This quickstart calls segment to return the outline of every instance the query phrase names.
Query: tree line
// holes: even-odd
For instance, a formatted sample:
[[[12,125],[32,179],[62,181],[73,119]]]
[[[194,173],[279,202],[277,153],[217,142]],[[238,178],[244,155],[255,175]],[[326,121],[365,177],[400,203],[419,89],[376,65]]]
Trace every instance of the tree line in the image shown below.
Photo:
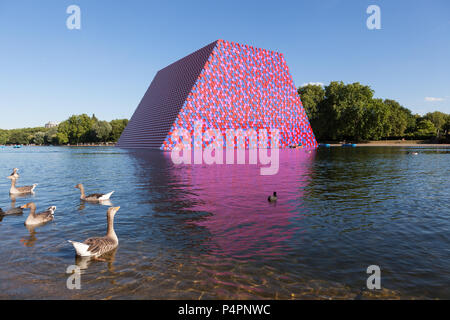
[[[128,123],[128,119],[117,119],[109,122],[98,120],[94,114],[90,117],[85,113],[80,115],[74,115],[61,123],[57,127],[49,128],[40,127],[6,130],[0,130],[0,145],[11,144],[16,145],[20,144],[51,145],[58,145],[90,143],[98,143],[117,142],[122,132]]]
[[[413,113],[395,100],[373,98],[374,91],[368,86],[358,83],[346,84],[335,81],[326,86],[310,84],[300,87],[298,91],[314,133],[319,141],[340,141],[344,140],[355,141],[390,139],[426,139],[447,140],[450,132],[450,114],[437,111],[428,113],[423,116]]]
[[[449,140],[450,128],[450,115],[439,111],[428,113],[422,116],[413,113],[394,100],[373,98],[374,91],[370,87],[359,83],[346,84],[342,82],[332,82],[326,86],[310,84],[299,88],[298,91],[316,137],[320,141],[337,141],[344,140],[355,141],[389,139],[424,139]],[[57,127],[49,128],[42,127],[6,130],[0,130],[0,145],[9,144],[63,145],[70,144],[117,142],[122,132],[128,123],[128,119],[119,119],[108,122],[99,120],[93,115],[82,114],[72,116]]]

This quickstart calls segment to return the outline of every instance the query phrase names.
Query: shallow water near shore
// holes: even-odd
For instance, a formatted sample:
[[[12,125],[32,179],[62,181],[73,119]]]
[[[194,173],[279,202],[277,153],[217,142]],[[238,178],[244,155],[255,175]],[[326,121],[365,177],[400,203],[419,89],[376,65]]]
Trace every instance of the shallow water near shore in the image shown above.
[[[169,154],[158,151],[133,151],[110,147],[25,147],[18,149],[0,148],[0,207],[6,209],[33,201],[40,210],[54,204],[57,208],[54,221],[33,229],[24,227],[25,216],[6,216],[0,222],[0,299],[219,299],[336,299],[377,298],[398,299],[429,298],[450,299],[450,148],[402,147],[323,148],[309,153],[302,150],[280,150],[280,171],[274,176],[260,176],[260,165],[173,165]],[[83,182],[87,193],[116,191],[111,198],[112,205],[122,207],[115,217],[115,227],[120,243],[118,249],[99,262],[76,258],[73,247],[66,240],[83,240],[91,236],[103,235],[106,230],[106,206],[81,202],[74,186]],[[18,186],[38,183],[35,195],[11,199],[8,194],[10,183],[6,178],[14,167],[20,168]],[[365,289],[369,264],[381,267],[381,290],[373,291]],[[82,269],[80,290],[67,288],[66,268],[76,264]],[[278,200],[275,204],[268,203],[266,197],[277,190]],[[407,154],[414,149],[419,155]]]

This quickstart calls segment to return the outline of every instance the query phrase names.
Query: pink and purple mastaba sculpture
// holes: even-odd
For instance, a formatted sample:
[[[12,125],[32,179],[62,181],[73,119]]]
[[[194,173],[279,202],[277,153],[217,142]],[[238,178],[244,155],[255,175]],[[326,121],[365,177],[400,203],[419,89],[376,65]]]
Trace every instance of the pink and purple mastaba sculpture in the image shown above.
[[[117,147],[128,148],[158,148],[164,150],[172,150],[179,142],[178,137],[173,135],[176,130],[184,129],[194,137],[195,123],[203,123],[203,132],[207,129],[215,129],[222,133],[225,142],[225,130],[230,129],[254,130],[258,132],[263,129],[268,130],[269,148],[271,145],[270,130],[279,129],[279,147],[283,148],[292,145],[299,145],[309,149],[317,147],[317,143],[286,63],[283,54],[223,40],[218,40],[166,67],[158,72],[118,141]],[[249,142],[245,140],[237,141],[237,148],[248,148]]]

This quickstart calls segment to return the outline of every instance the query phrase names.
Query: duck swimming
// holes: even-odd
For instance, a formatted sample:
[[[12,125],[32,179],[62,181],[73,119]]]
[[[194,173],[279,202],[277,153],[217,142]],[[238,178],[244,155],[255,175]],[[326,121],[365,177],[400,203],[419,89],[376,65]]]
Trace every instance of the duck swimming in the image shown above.
[[[34,184],[31,186],[16,187],[16,184],[17,178],[13,175],[6,177],[11,180],[10,194],[21,194],[34,193],[34,190],[37,185],[38,184]]]
[[[103,194],[98,193],[94,194],[91,194],[87,196],[86,197],[84,187],[82,184],[78,184],[74,187],[80,189],[81,194],[80,198],[81,200],[97,202],[108,200],[114,192],[115,191],[109,192],[111,193]]]
[[[84,257],[92,257],[96,258],[116,248],[119,243],[118,238],[114,230],[114,216],[121,207],[110,207],[107,211],[107,234],[103,237],[94,237],[86,239],[83,243],[74,241],[68,240],[74,247],[77,255]]]
[[[277,196],[276,192],[273,192],[273,195],[269,196],[268,199],[269,202],[273,202],[277,201]]]
[[[11,215],[19,215],[23,214],[23,209],[21,208],[12,208],[6,211],[3,211],[0,207],[0,216]]]
[[[28,208],[30,209],[30,213],[25,222],[25,225],[29,226],[32,225],[36,225],[45,223],[53,220],[54,218],[54,212],[56,209],[55,205],[50,207],[45,211],[40,213],[36,213],[36,207],[35,203],[31,202],[25,205],[21,206],[22,209],[26,209]]]

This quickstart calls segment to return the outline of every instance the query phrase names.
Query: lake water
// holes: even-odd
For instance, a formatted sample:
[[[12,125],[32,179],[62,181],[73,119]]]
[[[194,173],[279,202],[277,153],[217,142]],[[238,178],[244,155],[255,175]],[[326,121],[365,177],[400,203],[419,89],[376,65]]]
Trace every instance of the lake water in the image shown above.
[[[5,216],[0,224],[0,298],[75,299],[194,299],[277,298],[281,299],[428,298],[450,299],[450,149],[386,147],[326,148],[308,153],[302,150],[281,150],[278,175],[261,176],[257,165],[173,165],[169,154],[156,151],[131,151],[114,148],[25,147],[16,149],[0,148],[0,207],[6,209],[33,201],[40,210],[56,205],[55,221],[34,229],[24,227],[25,216]],[[122,207],[115,217],[115,229],[120,241],[118,249],[102,261],[78,259],[68,239],[81,241],[91,236],[103,235],[106,230],[106,206],[80,202],[77,183],[83,183],[88,193],[114,191],[111,204]],[[12,200],[8,194],[10,183],[6,178],[14,167],[20,168],[18,186],[39,183],[35,195]],[[366,269],[370,264],[381,267],[381,291],[364,290],[368,276]],[[66,268],[77,264],[82,270],[80,290],[68,290]],[[276,204],[269,204],[266,197],[276,190],[279,198]],[[419,155],[407,154],[414,149]]]

